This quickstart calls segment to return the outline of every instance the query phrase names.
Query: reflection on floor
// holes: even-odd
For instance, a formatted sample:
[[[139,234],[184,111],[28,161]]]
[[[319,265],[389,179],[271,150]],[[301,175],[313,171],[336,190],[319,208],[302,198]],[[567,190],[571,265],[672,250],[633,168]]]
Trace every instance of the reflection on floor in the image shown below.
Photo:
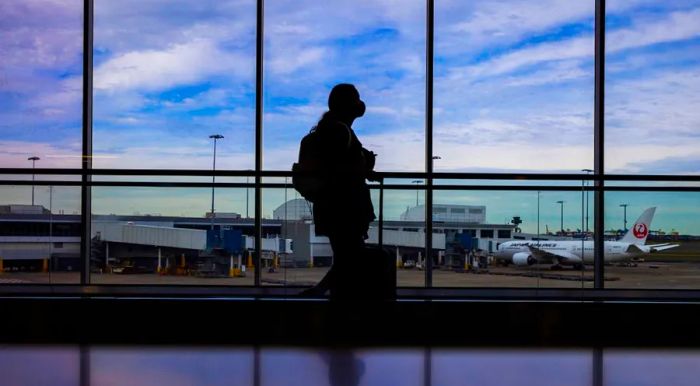
[[[82,348],[71,346],[0,346],[0,384],[11,386],[76,386],[80,385],[103,386],[127,385],[132,386],[267,385],[327,385],[331,386],[390,385],[540,385],[602,385],[611,386],[634,385],[697,385],[700,378],[700,351],[644,350],[600,350],[446,349],[430,348],[408,349],[372,348],[344,349],[313,349],[265,347],[261,348],[232,347],[216,348],[194,347],[99,347]]]

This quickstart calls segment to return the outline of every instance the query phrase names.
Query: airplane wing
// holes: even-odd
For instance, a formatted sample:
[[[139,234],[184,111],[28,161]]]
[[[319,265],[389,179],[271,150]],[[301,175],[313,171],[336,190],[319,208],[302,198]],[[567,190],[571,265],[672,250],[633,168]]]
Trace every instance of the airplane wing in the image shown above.
[[[626,251],[629,253],[653,253],[673,248],[680,246],[677,244],[673,244],[665,243],[667,244],[643,245],[630,244]]]
[[[664,243],[660,244],[648,244],[645,246],[652,248],[661,247],[669,245],[671,245],[671,243]]]
[[[651,248],[651,252],[657,252],[669,249],[674,248],[679,246],[679,244],[659,244],[657,245],[649,245],[647,246]]]
[[[544,250],[534,246],[528,246],[529,249],[532,255],[538,259],[538,261],[545,260],[549,260],[557,262],[563,262],[576,263],[581,262],[581,258],[578,256],[571,253],[565,251],[561,251],[557,250],[553,251]]]

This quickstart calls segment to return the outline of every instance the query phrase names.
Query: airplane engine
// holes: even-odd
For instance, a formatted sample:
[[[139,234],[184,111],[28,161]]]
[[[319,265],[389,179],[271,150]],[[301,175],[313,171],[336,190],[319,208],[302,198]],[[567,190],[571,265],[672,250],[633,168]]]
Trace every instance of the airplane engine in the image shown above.
[[[514,254],[512,258],[513,264],[517,265],[518,266],[530,266],[536,263],[538,261],[528,253],[524,252],[519,252]]]

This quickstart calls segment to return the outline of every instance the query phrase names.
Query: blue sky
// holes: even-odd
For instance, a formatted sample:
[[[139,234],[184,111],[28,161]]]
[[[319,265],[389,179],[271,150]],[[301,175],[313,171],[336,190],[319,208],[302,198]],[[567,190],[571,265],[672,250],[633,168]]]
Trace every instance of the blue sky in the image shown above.
[[[594,1],[547,0],[457,1],[436,1],[434,153],[442,157],[435,164],[436,171],[478,171],[574,172],[593,166],[593,29]],[[178,0],[118,1],[95,0],[94,167],[209,169],[211,162],[210,134],[219,133],[227,137],[219,142],[217,166],[228,169],[254,168],[255,2],[251,0],[199,1]],[[421,0],[333,1],[331,5],[315,1],[270,0],[265,7],[264,168],[287,170],[297,155],[299,140],[323,113],[328,90],[337,82],[355,82],[368,106],[367,114],[354,127],[364,144],[379,154],[377,168],[386,171],[421,171],[424,164],[425,3]],[[700,172],[700,26],[700,1],[612,0],[608,2],[606,125],[606,167],[609,172],[628,173],[696,174]],[[40,167],[79,167],[81,143],[82,0],[13,0],[1,2],[0,13],[8,15],[0,26],[0,134],[0,166],[26,168],[28,155],[41,156]],[[509,203],[490,200],[483,198],[495,218],[514,210]],[[240,200],[231,198],[230,208],[239,212]],[[688,228],[700,234],[700,227],[693,224]],[[140,212],[165,212],[161,207]],[[672,201],[653,203],[662,207]],[[124,209],[116,205],[107,212]]]

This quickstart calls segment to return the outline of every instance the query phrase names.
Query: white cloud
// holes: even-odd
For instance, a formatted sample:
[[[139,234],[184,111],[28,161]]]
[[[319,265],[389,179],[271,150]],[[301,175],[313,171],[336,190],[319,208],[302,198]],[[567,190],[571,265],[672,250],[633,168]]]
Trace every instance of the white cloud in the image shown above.
[[[31,163],[27,161],[27,157],[38,156],[42,159],[37,163],[36,167],[59,168],[80,168],[81,162],[82,147],[78,137],[78,142],[68,140],[57,142],[43,142],[8,140],[0,140],[0,164],[4,168],[26,168],[31,167]],[[76,133],[80,132],[76,128]]]
[[[520,87],[547,85],[551,85],[563,82],[575,80],[583,78],[587,78],[591,79],[591,86],[594,74],[592,64],[588,71],[583,69],[577,60],[557,62],[546,65],[532,73],[530,73],[526,76],[510,76],[504,83],[509,86]]]
[[[698,136],[697,129],[700,125],[700,117],[696,108],[700,103],[700,69],[687,70],[680,69],[647,73],[644,78],[620,79],[611,78],[607,90],[608,94],[606,100],[608,107],[606,112],[609,126],[615,130],[616,139],[631,139],[635,137],[635,142],[642,140],[655,143],[673,141],[681,137],[693,138]]]
[[[653,174],[657,172],[653,169],[656,162],[660,163],[664,163],[667,158],[671,157],[695,159],[700,159],[700,151],[696,143],[660,144],[647,144],[641,145],[633,143],[619,142],[615,142],[606,146],[606,171],[614,173]],[[694,173],[700,173],[700,164],[694,168]]]
[[[424,50],[425,3],[419,0],[343,1],[333,1],[332,6],[320,2],[278,1],[266,7],[266,48],[266,68],[272,76],[266,81],[277,83],[308,84],[307,79],[327,82],[340,77],[351,79],[370,76],[377,77],[385,72],[399,68],[408,71],[421,71],[425,67],[420,65]],[[371,34],[381,31],[392,35],[378,40]],[[355,38],[362,43],[351,42]],[[391,39],[391,43],[387,43],[386,39]]]
[[[478,52],[487,47],[491,49],[515,43],[533,35],[542,34],[548,31],[559,32],[560,27],[570,24],[579,24],[585,21],[592,30],[595,7],[595,0],[548,0],[540,1],[518,0],[486,0],[478,1],[442,0],[436,3],[436,27],[437,47],[436,52],[440,55],[452,56]],[[653,0],[626,0],[607,3],[607,14],[623,13],[641,4],[650,3],[658,7],[660,2]]]
[[[213,88],[197,94],[193,96],[184,98],[178,101],[162,101],[161,104],[170,111],[176,110],[181,111],[194,110],[200,108],[210,108],[214,107],[221,108],[225,108],[230,107],[231,100],[235,97],[234,90],[223,88]]]
[[[254,47],[255,19],[255,2],[247,0],[200,0],[195,2],[188,0],[121,0],[119,1],[101,1],[96,3],[95,12],[95,46],[98,52],[107,52],[114,55],[119,55],[132,51],[159,50],[170,45],[184,44],[198,39],[215,41],[231,47],[246,48],[251,51]]]
[[[19,73],[38,68],[45,70],[54,70],[67,67],[80,62],[82,49],[82,3],[78,1],[53,0],[49,1],[28,0],[26,1],[6,1],[0,2],[0,15],[2,15],[0,47],[0,70],[4,68]]]
[[[497,42],[513,41],[519,39],[525,34],[557,27],[570,22],[576,22],[594,16],[594,1],[547,0],[534,2],[525,0],[521,1],[510,1],[485,1],[473,2],[473,5],[459,4],[455,7],[449,5],[442,7],[438,4],[438,11],[440,15],[448,20],[466,14],[466,19],[445,25],[445,35],[450,33],[464,36],[464,41],[480,46]]]
[[[82,109],[82,92],[83,90],[82,77],[72,77],[55,84],[55,89],[46,89],[36,93],[33,98],[29,99],[26,103],[29,107],[35,107],[41,109],[49,109],[62,112],[68,110],[78,118],[77,114],[82,113],[75,110]]]
[[[229,99],[242,92],[239,82],[253,80],[252,19],[245,14],[254,2],[215,2],[195,3],[183,1],[101,2],[96,13],[98,60],[95,75],[96,127],[106,122],[122,127],[138,126],[143,135],[132,129],[98,139],[96,149],[109,157],[95,162],[111,166],[208,167],[207,143],[183,143],[183,139],[157,142],[151,138],[172,138],[177,130],[167,131],[168,124],[182,127],[194,121],[200,129],[225,123],[252,131],[252,110],[227,107]],[[356,81],[368,104],[368,117],[357,123],[358,133],[367,146],[380,149],[379,165],[386,170],[420,170],[423,166],[423,64],[425,1],[374,1],[336,1],[331,8],[326,3],[290,1],[270,3],[266,9],[266,97],[300,99],[299,106],[276,107],[266,114],[266,167],[286,169],[296,156],[298,143],[287,139],[307,130],[325,109],[326,88],[341,77]],[[567,167],[587,162],[591,135],[592,88],[561,84],[593,77],[593,68],[582,66],[593,58],[593,36],[587,32],[566,40],[525,45],[472,66],[451,66],[446,77],[436,78],[436,140],[444,167],[505,168],[522,167],[528,170]],[[652,161],[674,155],[673,144],[683,144],[679,154],[689,157],[698,154],[689,150],[697,141],[698,73],[672,70],[664,76],[655,74],[621,83],[608,79],[608,142],[617,145],[607,164],[619,171],[633,164],[626,157],[643,150]],[[447,55],[509,45],[535,34],[557,33],[562,25],[587,22],[592,16],[593,1],[550,0],[543,2],[519,1],[491,1],[469,2],[445,0],[437,3],[439,32],[438,47]],[[608,31],[608,53],[700,36],[700,7],[645,19],[631,12],[632,26]],[[27,56],[31,68],[57,67],[80,50],[80,40],[61,30],[62,25],[42,32],[27,51],[17,50],[12,58],[6,55],[5,66]],[[71,113],[70,106],[79,106],[81,86],[77,77],[61,81],[49,92],[25,98],[31,111],[53,119]],[[217,88],[175,102],[146,99],[144,93],[213,80]],[[202,107],[225,108],[215,117],[189,117],[176,123],[174,114]],[[250,167],[250,151],[225,160],[232,167]],[[386,41],[375,42],[370,36],[382,27],[392,31]],[[622,12],[617,8],[646,1],[611,2],[609,12]],[[11,36],[27,40],[29,30],[16,29]],[[338,39],[356,39],[362,44],[338,45]],[[536,93],[527,87],[552,85],[551,89]],[[562,150],[548,151],[554,142]],[[62,45],[66,39],[77,44]]]
[[[250,64],[250,58],[242,57],[234,53],[223,51],[217,47],[215,43],[207,40],[195,40],[187,43],[173,45],[163,50],[150,50],[129,52],[110,59],[96,68],[94,78],[94,86],[97,91],[117,91],[135,89],[146,91],[162,90],[179,85],[196,83],[214,75],[241,75]]]
[[[379,27],[391,27],[400,29],[403,34],[414,37],[424,35],[425,2],[421,0],[335,0],[330,3],[325,3],[312,0],[303,1],[297,0],[278,0],[273,3],[267,4],[265,9],[266,37],[271,41],[286,40],[290,42],[300,36],[306,36],[313,41],[330,40],[355,35]]]
[[[660,20],[643,20],[637,23],[631,28],[613,31],[610,31],[606,39],[606,48],[607,52],[613,52],[625,49],[638,47],[667,42],[678,41],[700,36],[700,8],[696,8],[691,10],[672,12],[667,16]]]
[[[567,60],[575,58],[588,57],[593,57],[594,51],[594,42],[591,36],[560,41],[553,43],[546,43],[513,52],[469,68],[469,78],[480,78],[486,76],[498,75],[511,72],[519,68],[542,62]]]
[[[194,169],[209,170],[212,166],[212,155],[211,144],[200,140],[176,144],[170,143],[166,146],[154,143],[138,143],[137,145],[124,148],[120,152],[104,151],[96,152],[96,158],[92,161],[95,168],[112,168],[141,169],[145,168],[154,169]],[[254,164],[254,153],[252,148],[247,152],[233,151],[217,146],[217,169],[251,169]]]
[[[267,68],[276,75],[287,75],[307,66],[310,64],[323,65],[326,61],[328,53],[324,47],[296,47],[290,50],[280,49],[276,50],[267,63]]]
[[[592,59],[594,54],[594,38],[592,34],[564,40],[538,44],[515,50],[471,66],[455,67],[449,68],[449,78],[453,81],[465,81],[472,82],[479,81],[486,77],[506,74],[525,67],[547,62],[568,61],[571,66],[571,59]],[[625,49],[640,47],[659,43],[677,41],[700,36],[700,23],[696,23],[700,18],[700,8],[687,11],[674,12],[659,20],[635,24],[629,28],[608,31],[606,38],[606,52],[609,54]]]

